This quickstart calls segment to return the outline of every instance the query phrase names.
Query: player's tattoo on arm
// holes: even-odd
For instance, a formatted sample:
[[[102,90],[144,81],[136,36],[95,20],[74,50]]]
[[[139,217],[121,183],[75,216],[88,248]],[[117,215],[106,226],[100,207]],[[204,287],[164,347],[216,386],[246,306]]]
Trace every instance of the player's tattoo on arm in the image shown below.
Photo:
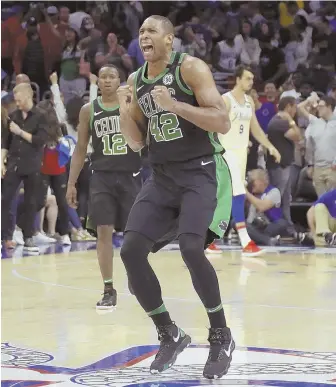
[[[77,181],[79,175],[84,165],[85,160],[87,152],[87,147],[89,143],[90,137],[90,122],[91,102],[82,107],[80,112],[79,119],[79,123],[77,128],[78,136],[78,140],[76,144],[75,149],[71,161],[70,171],[69,176],[68,185],[75,185]]]
[[[230,123],[229,118],[225,104],[216,86],[211,72],[207,64],[200,59],[187,56],[182,63],[181,68],[181,73],[182,77],[185,82],[193,92],[200,107],[190,105],[182,102],[177,102],[174,113],[191,122],[205,131],[222,133],[224,134],[228,132],[230,128]]]

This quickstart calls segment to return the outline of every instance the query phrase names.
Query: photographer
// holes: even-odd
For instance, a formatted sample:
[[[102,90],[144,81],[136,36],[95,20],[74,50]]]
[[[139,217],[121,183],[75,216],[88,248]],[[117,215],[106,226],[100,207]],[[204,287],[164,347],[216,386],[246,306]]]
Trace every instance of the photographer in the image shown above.
[[[249,182],[246,193],[246,198],[250,205],[247,221],[247,229],[249,234],[258,244],[267,245],[273,245],[277,244],[278,240],[277,236],[285,233],[288,226],[288,222],[284,219],[281,207],[281,195],[279,189],[269,184],[269,180],[267,172],[261,169],[256,169],[249,172]]]

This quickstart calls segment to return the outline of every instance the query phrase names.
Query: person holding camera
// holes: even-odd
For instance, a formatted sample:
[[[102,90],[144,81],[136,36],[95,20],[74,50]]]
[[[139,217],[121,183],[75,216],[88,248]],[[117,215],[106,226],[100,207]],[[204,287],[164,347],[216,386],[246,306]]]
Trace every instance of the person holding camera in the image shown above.
[[[249,172],[249,181],[246,192],[246,198],[250,205],[247,220],[247,229],[249,234],[258,244],[265,245],[276,245],[278,242],[278,235],[281,235],[285,233],[288,226],[288,222],[284,219],[281,207],[281,194],[279,189],[271,185],[270,186],[268,175],[266,171],[261,169],[256,169]]]

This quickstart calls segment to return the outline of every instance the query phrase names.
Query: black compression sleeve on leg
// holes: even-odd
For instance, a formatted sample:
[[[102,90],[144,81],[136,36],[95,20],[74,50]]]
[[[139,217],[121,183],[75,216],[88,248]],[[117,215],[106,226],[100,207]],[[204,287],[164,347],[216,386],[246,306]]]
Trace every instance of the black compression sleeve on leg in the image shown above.
[[[215,328],[226,327],[226,322],[222,305],[217,275],[213,267],[205,255],[204,250],[204,238],[195,234],[181,234],[179,238],[180,249],[184,260],[190,272],[193,284],[195,289],[203,303],[207,311],[211,326]]]
[[[160,284],[153,270],[148,261],[148,256],[154,242],[138,232],[128,231],[125,235],[123,245],[120,254],[126,269],[128,277],[132,286],[134,293],[142,307],[153,320],[156,325],[167,325],[171,323],[169,315],[165,308],[163,303]]]

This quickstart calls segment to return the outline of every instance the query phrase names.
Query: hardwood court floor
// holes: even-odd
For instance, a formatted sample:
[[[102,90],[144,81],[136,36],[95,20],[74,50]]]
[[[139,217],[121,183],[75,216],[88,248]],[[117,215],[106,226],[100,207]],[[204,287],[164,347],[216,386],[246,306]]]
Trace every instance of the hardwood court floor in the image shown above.
[[[189,275],[178,251],[166,251],[151,256],[150,260],[161,282],[165,303],[173,319],[192,336],[193,345],[180,356],[176,366],[161,376],[148,374],[148,366],[157,348],[156,332],[151,323],[128,290],[124,267],[117,251],[115,262],[115,285],[119,296],[117,310],[99,315],[94,308],[102,290],[96,252],[78,243],[83,251],[20,258],[19,252],[12,258],[2,260],[2,386],[38,386],[47,385],[68,386],[79,385],[122,387],[128,386],[161,387],[211,385],[201,377],[208,350],[206,344],[208,322],[204,310],[193,289]],[[237,346],[229,374],[211,386],[259,385],[286,387],[318,387],[336,384],[336,249],[273,249],[260,260],[244,261],[238,251],[225,250],[222,255],[210,258],[218,274],[226,316]]]

